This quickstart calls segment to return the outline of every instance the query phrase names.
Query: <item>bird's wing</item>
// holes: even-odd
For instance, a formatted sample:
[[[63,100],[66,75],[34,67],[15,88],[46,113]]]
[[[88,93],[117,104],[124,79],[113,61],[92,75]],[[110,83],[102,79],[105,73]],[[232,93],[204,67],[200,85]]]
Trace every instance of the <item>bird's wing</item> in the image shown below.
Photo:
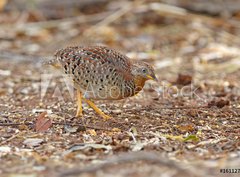
[[[90,63],[94,65],[96,70],[101,70],[104,68],[111,68],[116,70],[118,74],[122,75],[126,80],[132,79],[131,68],[132,65],[130,59],[126,56],[112,49],[102,46],[91,46],[89,47],[69,47],[58,51],[55,56],[56,56],[58,61],[63,64],[67,63],[73,65],[71,66],[85,67],[86,63]]]

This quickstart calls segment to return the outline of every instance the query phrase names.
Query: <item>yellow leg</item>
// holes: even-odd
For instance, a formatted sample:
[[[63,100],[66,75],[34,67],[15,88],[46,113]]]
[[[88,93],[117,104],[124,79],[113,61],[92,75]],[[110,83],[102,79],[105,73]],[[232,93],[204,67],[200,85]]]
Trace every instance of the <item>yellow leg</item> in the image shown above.
[[[106,120],[110,119],[111,117],[107,115],[103,112],[91,101],[83,98],[83,99],[89,106],[95,110],[97,114],[98,114]]]
[[[81,117],[82,115],[82,95],[79,89],[77,89],[77,110],[76,117]]]

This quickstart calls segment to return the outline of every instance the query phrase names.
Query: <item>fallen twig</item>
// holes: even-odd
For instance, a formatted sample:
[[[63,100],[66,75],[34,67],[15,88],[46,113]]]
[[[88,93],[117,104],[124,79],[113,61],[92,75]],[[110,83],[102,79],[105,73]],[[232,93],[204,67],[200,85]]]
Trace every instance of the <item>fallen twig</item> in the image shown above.
[[[2,145],[6,143],[19,136],[24,132],[17,132],[17,133],[13,135],[7,139],[1,142],[0,145]]]
[[[138,161],[146,161],[169,167],[169,168],[173,168],[179,171],[185,172],[187,174],[194,174],[194,176],[198,176],[197,173],[197,172],[192,171],[181,166],[175,162],[158,155],[158,154],[151,152],[145,152],[141,151],[143,152],[138,152],[124,153],[120,155],[116,155],[109,158],[104,162],[96,165],[92,165],[92,164],[86,167],[81,169],[77,168],[74,168],[67,171],[65,171],[59,174],[60,177],[67,176],[79,175],[83,173],[94,173],[101,169],[113,166],[114,165],[121,163],[126,163]]]
[[[66,24],[71,25],[83,23],[90,23],[97,22],[107,17],[110,13],[111,12],[104,12],[100,13],[91,15],[83,15],[79,16],[71,17],[60,19],[54,20],[42,21],[38,22],[24,23],[24,24],[19,26],[20,29],[24,29],[34,27],[38,27],[51,28],[59,26],[62,24]]]
[[[84,131],[87,128],[98,130],[112,131],[110,130],[112,129],[110,129],[99,127],[87,125],[85,125],[74,123],[70,123],[56,122],[51,123],[54,125],[58,125],[73,126],[79,126],[80,129],[82,127]],[[33,125],[35,124],[31,122],[27,122],[25,123],[0,123],[0,127],[7,126],[16,126],[23,125],[30,126],[28,125]]]
[[[125,5],[117,11],[108,16],[98,23],[91,28],[94,28],[98,26],[105,26],[111,23],[112,22],[116,21],[116,20],[131,10],[136,7],[136,2],[133,2]],[[144,2],[143,0],[142,1],[138,1],[137,3],[138,5]]]

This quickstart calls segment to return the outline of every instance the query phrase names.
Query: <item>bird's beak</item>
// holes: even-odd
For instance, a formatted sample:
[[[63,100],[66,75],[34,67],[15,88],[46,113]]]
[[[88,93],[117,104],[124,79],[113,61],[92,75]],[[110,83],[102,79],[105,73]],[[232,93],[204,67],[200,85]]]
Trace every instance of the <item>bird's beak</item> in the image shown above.
[[[151,76],[152,75],[147,75],[147,78],[151,80],[153,80],[157,82],[158,80],[156,76],[155,75]]]

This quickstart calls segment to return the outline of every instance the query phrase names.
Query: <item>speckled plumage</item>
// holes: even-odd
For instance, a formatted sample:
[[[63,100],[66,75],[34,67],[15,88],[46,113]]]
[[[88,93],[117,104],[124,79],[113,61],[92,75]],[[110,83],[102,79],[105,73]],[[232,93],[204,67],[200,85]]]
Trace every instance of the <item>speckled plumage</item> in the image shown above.
[[[90,99],[103,100],[116,100],[121,99],[132,96],[141,91],[144,85],[146,80],[152,79],[153,80],[157,80],[153,68],[145,62],[137,61],[132,61],[126,56],[114,50],[107,47],[101,46],[97,46],[81,47],[75,46],[77,47],[68,47],[64,49],[59,50],[55,55],[55,59],[48,63],[58,68],[61,68],[63,72],[69,76],[73,82],[75,87],[77,90],[77,103],[78,107],[76,116],[78,117],[82,115],[82,99],[100,115],[105,119],[109,119],[110,117],[102,112]]]
[[[136,79],[132,72],[133,64],[128,57],[112,49],[106,47],[100,46],[93,46],[91,47],[69,47],[58,51],[55,56],[60,63],[65,73],[70,75],[74,82],[75,87],[80,89],[86,98],[97,99],[120,99],[132,96],[140,91],[144,84],[145,83],[136,83]]]

